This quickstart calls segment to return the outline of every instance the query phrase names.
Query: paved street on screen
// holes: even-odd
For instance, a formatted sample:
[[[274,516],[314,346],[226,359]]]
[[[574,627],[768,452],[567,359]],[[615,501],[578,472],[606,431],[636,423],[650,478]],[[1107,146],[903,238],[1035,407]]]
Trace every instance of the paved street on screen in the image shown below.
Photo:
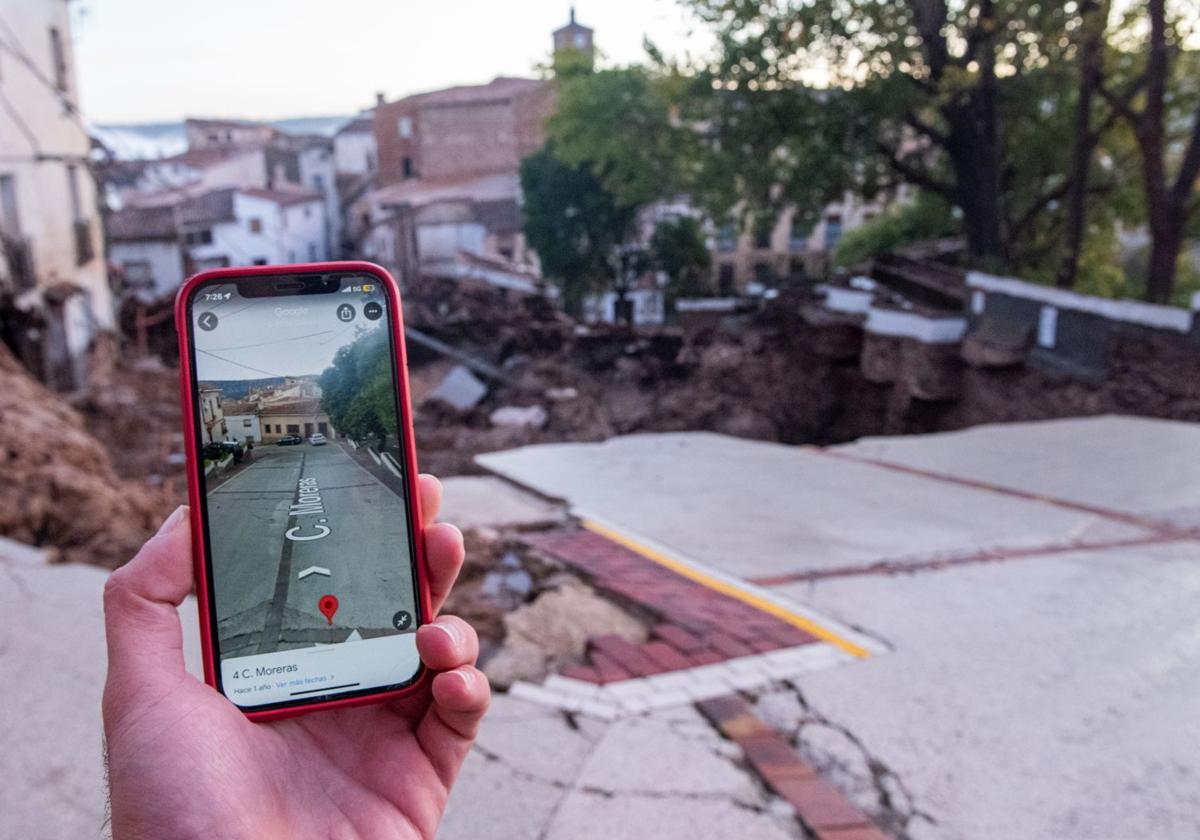
[[[393,618],[399,610],[415,614],[407,554],[408,536],[399,483],[378,478],[363,452],[341,443],[315,447],[306,443],[295,447],[263,446],[253,452],[253,463],[208,494],[217,609],[224,657],[344,641],[355,630],[364,638],[393,631]],[[339,602],[331,625],[319,609],[319,600],[329,594]]]

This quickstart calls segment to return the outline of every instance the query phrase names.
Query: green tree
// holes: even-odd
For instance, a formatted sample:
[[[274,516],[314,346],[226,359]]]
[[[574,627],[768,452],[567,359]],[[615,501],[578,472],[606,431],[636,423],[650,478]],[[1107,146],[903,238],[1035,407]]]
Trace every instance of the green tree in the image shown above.
[[[544,273],[555,282],[562,294],[564,307],[569,313],[579,315],[584,297],[607,287],[612,281],[611,259],[617,247],[623,243],[631,232],[637,213],[636,207],[620,203],[586,164],[569,165],[556,156],[555,142],[551,142],[523,161],[519,172],[524,196],[524,230],[529,244],[538,254]]]
[[[1026,175],[1008,159],[1017,147],[1006,140],[1003,120],[1017,114],[1032,122],[1044,117],[1046,89],[1038,72],[1062,60],[1070,4],[1027,2],[1023,0],[891,0],[788,0],[751,4],[738,0],[685,0],[716,32],[719,50],[707,71],[719,89],[736,92],[747,121],[770,130],[779,99],[786,103],[783,117],[758,148],[762,161],[778,153],[777,137],[796,137],[783,156],[807,153],[807,139],[832,149],[830,176],[849,176],[847,184],[876,182],[877,173],[867,159],[852,160],[866,142],[897,178],[918,186],[959,208],[970,255],[976,263],[1004,265],[1009,259],[1010,227],[1021,222],[1027,227],[1063,193],[1061,178],[1027,184],[1015,191],[1012,182]],[[830,105],[832,122],[820,136],[809,125],[821,126],[823,115],[813,113],[813,102]],[[798,125],[785,111],[800,109]],[[853,152],[848,167],[842,148]],[[814,89],[807,96],[798,91],[807,85]],[[761,184],[758,193],[776,188]]]
[[[651,238],[650,249],[655,266],[669,277],[668,298],[700,296],[712,293],[711,285],[708,281],[708,271],[711,266],[711,257],[700,221],[694,217],[681,215],[664,219],[657,224]]]
[[[939,197],[919,192],[914,201],[890,209],[885,213],[844,235],[838,244],[833,261],[839,265],[849,266],[895,250],[903,246],[956,233],[958,226],[949,205]]]
[[[330,367],[323,372],[319,380],[322,391],[322,406],[336,429],[342,434],[361,440],[382,440],[389,434],[394,435],[398,433],[389,342],[383,329],[368,332],[361,330],[354,342],[339,349]]]
[[[1140,158],[1140,172],[1151,244],[1145,295],[1149,301],[1165,303],[1172,299],[1189,220],[1200,208],[1200,77],[1200,53],[1194,47],[1200,15],[1200,3],[1191,0],[1169,3],[1165,0],[1152,0],[1129,6],[1117,46],[1119,51],[1116,71],[1097,85],[1098,92],[1133,132]]]
[[[557,79],[558,99],[555,112],[547,122],[547,133],[558,159],[571,166],[588,168],[621,206],[637,207],[670,195],[681,186],[681,169],[691,134],[672,122],[669,89],[665,81],[640,66],[589,73],[577,73]]]

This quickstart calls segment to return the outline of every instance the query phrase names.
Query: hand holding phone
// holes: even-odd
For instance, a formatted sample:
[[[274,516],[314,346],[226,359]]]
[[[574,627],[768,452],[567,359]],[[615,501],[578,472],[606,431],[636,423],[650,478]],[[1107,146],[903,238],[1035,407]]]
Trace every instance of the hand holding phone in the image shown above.
[[[200,273],[180,289],[177,308],[194,551],[206,680],[248,715],[257,720],[401,696],[418,688],[424,676],[414,634],[431,614],[420,539],[421,528],[399,288],[383,269],[366,263],[327,263],[299,266],[223,269]]]
[[[191,539],[186,510],[180,509],[130,563],[113,573],[104,595],[109,657],[103,707],[113,840],[140,837],[329,837],[347,833],[394,838],[432,838],[456,774],[471,745],[488,702],[487,678],[473,667],[479,644],[471,627],[455,617],[436,617],[416,634],[417,651],[434,676],[426,689],[394,702],[333,710],[263,725],[256,724],[220,694],[185,671],[178,606],[192,589]],[[419,486],[432,615],[436,615],[462,565],[462,535],[450,524],[433,524],[440,502],[440,486],[434,478],[422,475]]]

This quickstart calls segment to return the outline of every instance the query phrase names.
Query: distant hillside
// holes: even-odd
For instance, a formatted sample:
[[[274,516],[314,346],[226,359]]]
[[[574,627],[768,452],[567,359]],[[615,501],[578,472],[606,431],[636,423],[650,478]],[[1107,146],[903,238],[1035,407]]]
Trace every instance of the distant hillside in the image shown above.
[[[213,381],[206,381],[202,384],[218,388],[226,399],[239,400],[244,399],[252,389],[258,389],[282,385],[285,380],[281,377],[256,379]]]
[[[171,122],[127,124],[98,124],[89,126],[89,131],[113,151],[118,159],[127,160],[160,158],[180,153],[186,149],[186,142],[183,121]],[[331,136],[344,124],[352,119],[354,115],[286,118],[267,122],[284,132],[291,134],[316,134]]]

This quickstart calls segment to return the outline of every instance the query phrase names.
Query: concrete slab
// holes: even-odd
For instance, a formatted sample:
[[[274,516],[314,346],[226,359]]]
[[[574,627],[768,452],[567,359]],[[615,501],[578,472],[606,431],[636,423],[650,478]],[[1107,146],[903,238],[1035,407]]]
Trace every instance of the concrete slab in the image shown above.
[[[788,712],[776,701],[778,717],[821,718],[853,735],[859,746],[820,723],[801,731],[817,747],[819,767],[862,765],[861,749],[892,771],[912,795],[914,808],[933,818],[909,823],[913,838],[1122,840],[1131,837],[1200,837],[1200,724],[1196,715],[1200,686],[1200,630],[1195,607],[1200,601],[1200,548],[1192,543],[1131,550],[1060,555],[906,575],[844,578],[788,587],[787,593],[829,614],[866,623],[891,643],[893,652],[847,668],[812,673],[797,680],[808,709]],[[863,775],[847,786],[870,801],[875,783]]]
[[[542,781],[516,776],[502,764],[488,760],[481,753],[473,752],[468,757],[452,792],[442,824],[437,834],[438,840],[477,840],[482,837],[491,840],[525,840],[542,837],[543,828],[552,818],[564,796],[564,792]]]
[[[443,499],[439,519],[454,524],[462,530],[473,528],[527,528],[542,527],[561,523],[565,517],[564,508],[523,490],[506,481],[490,476],[465,476],[442,479]]]
[[[8,694],[0,721],[0,778],[0,814],[4,814],[0,835],[31,840],[101,836],[105,809],[100,711],[106,659],[101,592],[108,572],[95,567],[76,565],[44,565],[0,558],[0,610],[6,631],[0,649],[0,680]],[[198,635],[194,601],[181,610],[193,673],[198,671]]]
[[[865,565],[884,559],[948,554],[985,547],[1024,547],[1076,539],[1102,522],[1093,515],[829,457],[809,450],[706,433],[674,433],[617,437],[601,443],[539,445],[478,456],[480,465],[540,492],[567,500],[578,515],[599,518],[632,535],[645,537],[680,554],[732,574],[746,577]],[[1106,537],[1117,539],[1143,533],[1133,527],[1104,523]]]
[[[674,838],[760,838],[767,840],[802,837],[799,825],[790,811],[771,808],[770,797],[732,761],[736,752],[690,707],[615,722],[606,729],[542,835],[549,840],[587,840],[591,838],[637,837]]]
[[[575,790],[566,798],[544,838],[548,840],[612,840],[616,838],[654,838],[658,840],[748,840],[799,840],[804,836],[793,816],[782,809],[775,811],[747,803],[682,796],[672,797],[667,796],[606,798]]]
[[[1200,424],[1138,417],[1106,416],[1036,422],[987,425],[960,431],[930,435],[865,439],[837,449],[851,454],[982,481],[1077,502],[1145,514],[1178,511],[1182,505],[1200,509],[1200,460],[1192,456],[1200,450]]]

